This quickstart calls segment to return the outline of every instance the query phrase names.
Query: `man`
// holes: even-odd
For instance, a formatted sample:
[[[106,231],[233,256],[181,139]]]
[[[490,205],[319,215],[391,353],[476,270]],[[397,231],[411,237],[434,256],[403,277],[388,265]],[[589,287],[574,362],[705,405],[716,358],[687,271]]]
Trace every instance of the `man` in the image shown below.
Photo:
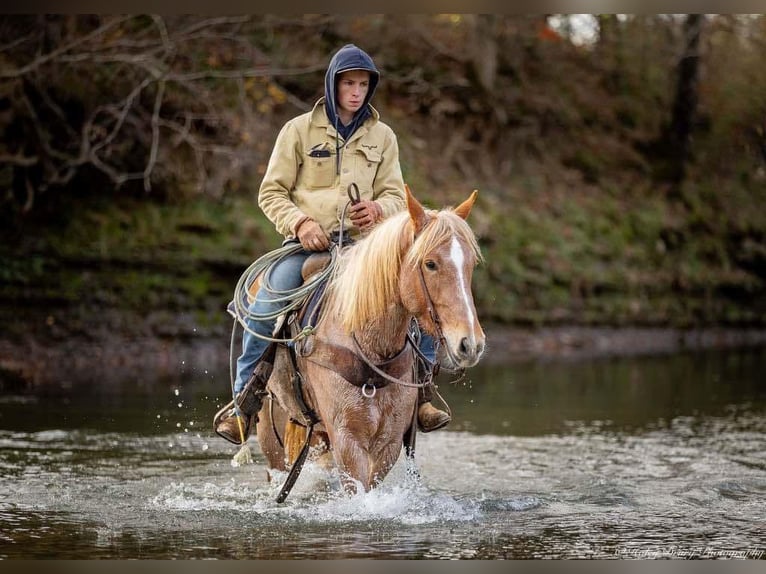
[[[341,215],[348,200],[346,190],[352,182],[358,186],[361,200],[348,209],[348,221],[343,225],[353,237],[370,228],[379,221],[405,208],[404,185],[400,168],[397,138],[389,126],[380,121],[378,112],[369,104],[379,81],[379,73],[369,55],[354,45],[348,43],[332,57],[325,78],[325,96],[318,101],[312,110],[287,122],[278,135],[258,196],[259,207],[286,239],[298,239],[303,250],[279,262],[270,270],[269,281],[273,291],[289,291],[302,285],[301,267],[311,253],[329,250],[332,235],[341,229]],[[274,329],[275,321],[250,321],[247,328],[261,337],[246,331],[243,335],[243,351],[238,360],[234,389],[238,410],[229,405],[217,413],[214,422],[217,434],[238,445],[248,436],[260,408],[269,372],[256,368],[268,348],[268,338]],[[451,420],[449,414],[430,405],[431,388],[421,394],[418,415],[419,426],[425,433],[441,428]],[[252,314],[264,315],[281,310],[280,305],[269,292],[261,289],[249,309]]]

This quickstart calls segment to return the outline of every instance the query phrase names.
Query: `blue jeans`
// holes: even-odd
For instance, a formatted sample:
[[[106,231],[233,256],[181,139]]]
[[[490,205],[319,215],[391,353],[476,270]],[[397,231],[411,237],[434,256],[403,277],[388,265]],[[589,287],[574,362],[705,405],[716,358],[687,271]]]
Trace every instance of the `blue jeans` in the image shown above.
[[[433,337],[425,332],[421,330],[421,338],[419,348],[420,350],[427,359],[433,363],[436,361],[436,356],[435,341]]]
[[[301,271],[304,262],[313,253],[306,251],[301,251],[283,259],[274,264],[268,273],[269,285],[273,291],[288,291],[300,287],[303,282]],[[243,350],[237,361],[237,372],[234,390],[238,394],[244,387],[252,372],[270,342],[257,337],[246,330],[243,334],[242,344]],[[257,292],[254,302],[248,307],[251,313],[263,315],[264,314],[275,313],[284,307],[285,303],[273,301],[280,295],[271,293],[262,286]],[[262,336],[271,337],[277,320],[266,320],[258,321],[248,318],[247,323],[248,328]]]

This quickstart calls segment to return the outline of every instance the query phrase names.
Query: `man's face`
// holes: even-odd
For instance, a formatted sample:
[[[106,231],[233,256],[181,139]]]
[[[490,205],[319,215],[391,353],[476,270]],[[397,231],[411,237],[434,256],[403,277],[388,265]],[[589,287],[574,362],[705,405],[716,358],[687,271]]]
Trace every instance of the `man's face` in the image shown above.
[[[338,77],[337,96],[337,101],[341,118],[349,121],[355,112],[359,110],[362,106],[369,90],[370,78],[370,73],[362,70],[353,70],[341,73]]]

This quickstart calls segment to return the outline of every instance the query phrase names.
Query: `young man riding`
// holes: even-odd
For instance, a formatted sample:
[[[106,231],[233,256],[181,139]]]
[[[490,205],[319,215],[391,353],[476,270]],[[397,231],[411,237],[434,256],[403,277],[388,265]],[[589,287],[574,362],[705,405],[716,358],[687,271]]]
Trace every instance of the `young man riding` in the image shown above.
[[[356,184],[360,193],[360,201],[348,208],[348,219],[343,225],[353,239],[381,220],[405,208],[406,204],[397,139],[391,128],[380,121],[378,112],[369,104],[379,81],[379,73],[369,55],[354,45],[348,43],[332,57],[325,78],[325,96],[318,101],[312,110],[287,122],[278,135],[258,196],[259,207],[286,239],[299,241],[303,250],[277,262],[270,272],[269,280],[272,291],[287,291],[298,288],[303,282],[301,271],[304,262],[313,253],[327,251],[341,227],[341,215],[348,201],[347,190],[350,184]],[[257,420],[268,377],[268,370],[256,369],[268,347],[268,341],[245,330],[243,337],[243,351],[238,359],[234,390],[238,409],[228,406],[217,413],[214,422],[217,434],[238,445],[246,438]],[[449,424],[450,414],[431,406],[432,385],[427,385],[419,395],[418,426],[425,433]],[[284,303],[275,302],[273,293],[260,288],[249,310],[252,314],[265,315],[281,309]],[[276,321],[249,321],[248,329],[264,337],[271,337]],[[424,334],[424,348],[434,342]],[[240,412],[244,420],[237,421]]]

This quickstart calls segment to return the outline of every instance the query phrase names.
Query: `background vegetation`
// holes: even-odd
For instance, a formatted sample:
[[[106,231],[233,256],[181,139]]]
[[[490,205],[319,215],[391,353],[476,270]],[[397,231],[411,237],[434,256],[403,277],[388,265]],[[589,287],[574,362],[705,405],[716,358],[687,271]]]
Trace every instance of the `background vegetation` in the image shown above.
[[[374,103],[399,136],[404,177],[423,202],[435,207],[459,202],[475,187],[482,191],[472,219],[487,260],[475,277],[475,292],[483,321],[512,325],[764,326],[766,322],[766,97],[766,16],[472,15],[177,17],[139,16],[3,16],[0,21],[0,319],[6,340],[123,337],[223,337],[229,321],[223,311],[239,273],[256,257],[280,241],[254,200],[277,131],[285,120],[309,108],[320,95],[329,55],[349,41],[372,54],[383,75]]]

